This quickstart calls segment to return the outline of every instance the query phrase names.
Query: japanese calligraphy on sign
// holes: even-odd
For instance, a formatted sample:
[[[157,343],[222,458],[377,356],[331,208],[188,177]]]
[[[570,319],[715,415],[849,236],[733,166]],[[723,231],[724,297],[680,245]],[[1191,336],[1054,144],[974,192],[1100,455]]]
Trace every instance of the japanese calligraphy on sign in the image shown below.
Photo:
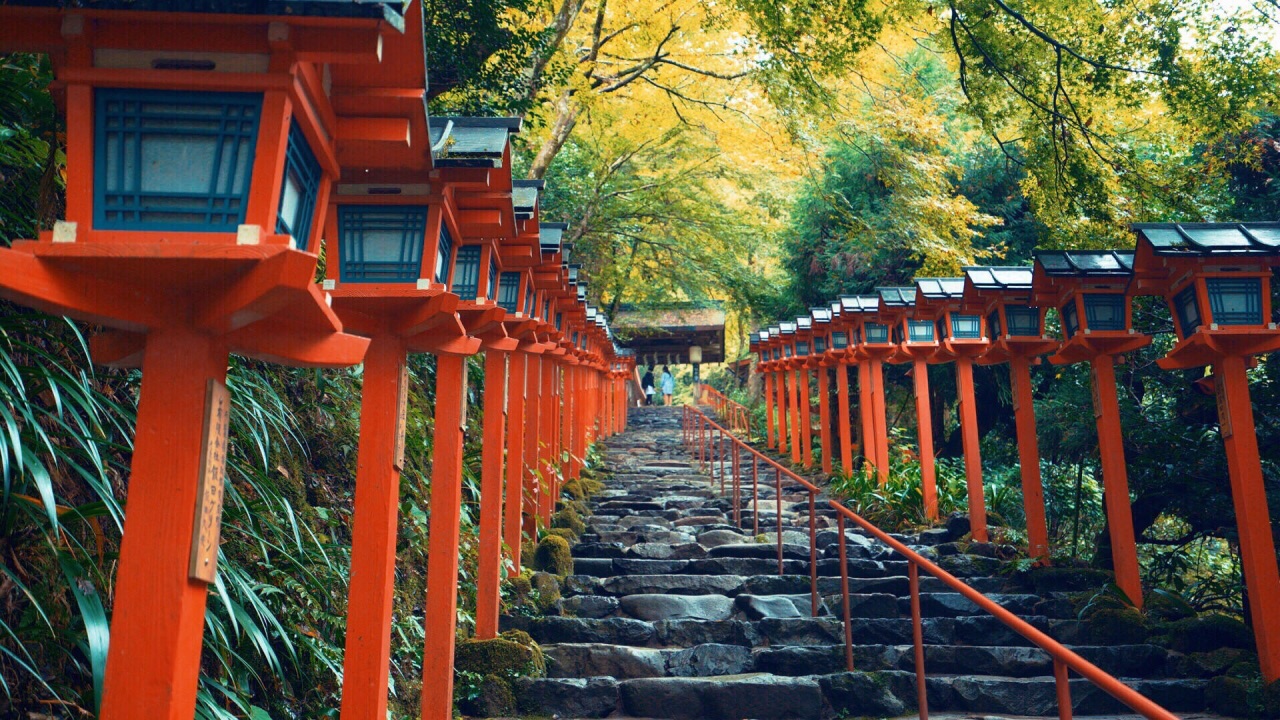
[[[398,471],[403,472],[405,465],[405,440],[407,421],[408,382],[408,372],[407,365],[402,363],[399,369],[399,379],[397,403],[397,420],[396,425],[395,448],[393,459],[393,467]]]
[[[1223,373],[1219,372],[1213,374],[1218,415],[1220,426],[1220,433],[1224,439],[1232,437],[1233,433],[1229,401],[1226,388],[1223,379]]]
[[[224,493],[224,483],[231,405],[228,389],[220,380],[209,379],[206,396],[206,415],[204,419],[197,494],[189,570],[189,578],[211,584],[215,578],[220,539],[220,527]]]

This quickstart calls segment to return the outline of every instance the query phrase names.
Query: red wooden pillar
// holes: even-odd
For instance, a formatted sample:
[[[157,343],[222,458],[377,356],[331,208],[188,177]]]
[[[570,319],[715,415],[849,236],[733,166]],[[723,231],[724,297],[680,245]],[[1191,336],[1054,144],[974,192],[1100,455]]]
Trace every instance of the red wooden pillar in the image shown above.
[[[764,395],[766,415],[767,439],[767,447],[770,449],[776,449],[777,445],[777,441],[775,437],[774,414],[773,373],[767,372],[763,374],[765,386]]]
[[[194,715],[208,585],[190,577],[193,532],[195,527],[204,421],[209,407],[209,383],[223,384],[229,354],[219,340],[181,328],[155,330],[147,336],[128,496],[128,507],[115,586],[114,605],[101,716],[108,720],[188,720]],[[225,435],[226,424],[214,424]]]
[[[872,385],[869,361],[864,360],[857,363],[858,371],[860,426],[860,447],[863,460],[863,471],[869,475],[875,472],[876,460],[876,454],[874,438],[875,434],[873,415]]]
[[[1124,452],[1113,355],[1098,354],[1091,361],[1093,374],[1095,409],[1104,486],[1105,502],[1117,585],[1139,609],[1143,603]]]
[[[976,411],[972,358],[961,356],[955,359],[962,444],[964,456],[970,525],[973,540],[986,543],[988,539],[980,448]]]
[[[799,389],[799,371],[787,370],[786,374],[789,386],[789,393],[791,432],[791,456],[793,464],[800,464],[802,460],[802,449]]]
[[[531,355],[526,358],[527,388],[523,451],[525,468],[523,487],[525,514],[524,528],[527,535],[536,538],[539,513],[539,479],[537,475],[540,461],[540,443],[542,439],[540,432],[543,409],[543,390],[541,386],[542,366],[548,364],[549,360],[542,356]]]
[[[507,384],[507,364],[510,353],[488,350],[485,354],[484,418],[479,518],[479,535],[477,583],[476,635],[480,639],[491,639],[497,636],[502,552],[502,516]]]
[[[1015,354],[1009,360],[1022,485],[1028,537],[1028,555],[1032,558],[1041,558],[1041,562],[1048,563],[1049,550],[1045,505],[1039,458],[1035,411],[1032,391],[1029,358]]]
[[[880,485],[886,483],[889,476],[888,440],[887,431],[887,416],[885,394],[883,379],[883,361],[879,358],[873,358],[868,361],[871,391],[874,460]]]
[[[802,461],[805,468],[811,468],[813,464],[812,433],[812,408],[810,394],[810,374],[808,368],[801,367],[796,374],[799,392],[798,399],[799,407],[802,448]]]
[[[513,572],[518,573],[522,567],[521,548],[522,537],[523,483],[525,468],[524,460],[525,418],[525,399],[527,384],[526,368],[528,353],[516,351],[511,357],[508,387],[508,405],[506,484],[503,538],[508,550]]]
[[[845,474],[851,476],[853,472],[853,461],[850,407],[850,399],[848,375],[848,365],[839,362],[836,366],[836,374],[838,405],[838,419],[841,449],[841,461]]]
[[[542,405],[541,431],[537,452],[541,477],[538,503],[539,515],[544,526],[549,526],[554,503],[555,470],[552,456],[553,448],[552,439],[557,415],[556,410],[558,403],[562,401],[562,386],[556,375],[556,367],[551,363],[544,363],[541,369]]]
[[[919,460],[921,468],[922,495],[926,517],[931,520],[938,519],[936,472],[932,433],[932,423],[930,393],[927,361],[920,356],[913,359],[913,379],[917,419]]]
[[[1244,358],[1226,355],[1215,366],[1220,421],[1231,481],[1233,505],[1236,514],[1243,572],[1248,592],[1249,607],[1263,676],[1270,682],[1280,679],[1280,578],[1265,491]]]
[[[421,707],[423,720],[451,720],[453,704],[453,663],[456,634],[457,587],[459,560],[463,426],[465,419],[463,412],[467,380],[466,357],[440,354],[437,358],[437,378],[431,491],[426,603],[424,615],[425,634]]]
[[[832,471],[832,460],[833,450],[831,432],[829,370],[825,365],[817,367],[819,403],[820,433],[822,464],[822,470],[825,475],[830,475]]]
[[[406,349],[401,338],[382,334],[371,340],[364,362],[355,498],[352,525],[351,564],[341,706],[342,720],[380,720],[386,717],[399,497],[400,470],[396,465],[396,450],[403,441],[403,429],[399,421],[399,409],[403,400]]]
[[[786,396],[786,371],[778,371],[774,373],[775,403],[775,410],[777,414],[777,426],[776,430],[778,445],[777,450],[780,455],[785,456],[788,452],[788,442],[789,438],[788,417],[789,411]]]

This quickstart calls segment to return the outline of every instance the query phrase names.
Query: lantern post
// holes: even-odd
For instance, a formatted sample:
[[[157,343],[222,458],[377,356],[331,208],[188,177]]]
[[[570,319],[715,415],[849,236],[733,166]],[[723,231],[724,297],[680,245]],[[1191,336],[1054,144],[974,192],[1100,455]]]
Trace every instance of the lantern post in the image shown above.
[[[1197,368],[1212,365],[1220,428],[1225,448],[1249,608],[1262,674],[1269,683],[1280,679],[1280,581],[1246,372],[1254,357],[1280,349],[1280,333],[1273,318],[1270,287],[1274,268],[1280,264],[1280,224],[1274,223],[1136,224],[1137,246],[1134,261],[1134,284],[1130,292],[1163,296],[1174,318],[1178,342],[1158,364],[1166,370]]]
[[[984,353],[988,346],[981,316],[964,311],[962,307],[963,278],[917,278],[916,283],[916,318],[933,320],[939,345],[933,359],[938,362],[954,361],[956,371],[960,425],[964,456],[970,525],[973,539],[979,542],[987,542],[987,526],[973,375],[974,359]]]
[[[1030,368],[1032,364],[1041,362],[1039,357],[1056,351],[1060,343],[1045,333],[1045,309],[1031,306],[1033,267],[967,267],[965,271],[964,305],[985,317],[991,345],[978,362],[985,365],[1005,363],[1009,365],[1028,541],[1028,556],[1041,564],[1049,564],[1050,552]]]
[[[890,338],[889,327],[879,315],[879,297],[875,295],[851,296],[852,303],[845,303],[842,312],[850,316],[854,323],[851,345],[859,365],[860,402],[863,421],[863,444],[864,456],[877,476],[879,484],[886,484],[889,476],[888,436],[885,391],[883,377],[883,363],[896,349]]]
[[[1063,343],[1049,361],[1056,365],[1088,361],[1092,369],[1093,397],[1113,562],[1117,584],[1135,606],[1141,608],[1143,601],[1132,516],[1114,366],[1118,355],[1149,345],[1151,338],[1133,331],[1131,298],[1125,293],[1132,277],[1133,253],[1108,251],[1042,251],[1036,253],[1032,287],[1032,301],[1038,306],[1051,306],[1059,309],[1064,335]]]
[[[812,426],[812,408],[810,394],[810,368],[815,365],[812,351],[813,341],[812,318],[807,315],[796,318],[795,358],[794,363],[800,426],[801,448],[801,461],[804,468],[809,469],[813,467]]]
[[[935,460],[932,433],[932,418],[928,372],[928,364],[939,348],[933,321],[928,318],[920,318],[915,311],[916,287],[886,287],[877,289],[880,299],[880,313],[892,327],[892,338],[898,350],[887,359],[893,363],[911,363],[917,419],[917,435],[921,476],[922,499],[926,518],[933,520],[938,518]]]
[[[832,472],[832,458],[834,451],[831,432],[830,381],[830,366],[835,363],[827,354],[830,348],[832,315],[830,305],[811,308],[810,314],[812,325],[812,359],[818,378],[817,387],[819,398],[820,436],[823,474],[829,477]]]
[[[90,341],[95,361],[118,367],[143,367],[124,533],[114,585],[114,609],[100,714],[105,720],[193,717],[208,585],[215,580],[230,402],[224,381],[230,352],[298,366],[337,367],[362,362],[369,340],[348,334],[314,281],[321,226],[343,157],[363,145],[397,148],[414,129],[425,134],[425,111],[373,105],[358,112],[330,97],[366,94],[361,78],[380,74],[380,51],[402,66],[396,78],[420,92],[426,85],[420,41],[414,55],[406,38],[422,31],[420,8],[374,3],[332,9],[334,17],[316,18],[303,9],[291,15],[0,7],[0,51],[48,53],[53,63],[55,101],[67,119],[67,199],[65,216],[36,240],[21,240],[0,251],[0,295],[14,302],[108,328]]]
[[[768,329],[755,331],[750,337],[749,351],[757,356],[757,361],[755,367],[756,372],[763,376],[763,398],[765,407],[766,425],[766,444],[769,449],[775,449],[777,445],[774,432],[773,399],[773,380],[772,373],[768,371],[769,357],[767,346],[769,338]]]
[[[780,324],[769,327],[770,370],[774,377],[774,408],[776,415],[776,424],[777,452],[784,457],[787,453],[790,435],[788,425],[788,405],[786,399],[786,374],[782,360],[784,355]]]
[[[782,369],[784,405],[788,414],[790,456],[793,465],[800,465],[802,458],[802,445],[800,425],[799,394],[799,385],[795,370],[796,360],[796,324],[792,321],[779,322],[782,359],[780,365]]]
[[[850,331],[842,315],[842,304],[839,299],[830,303],[831,317],[831,329],[827,355],[835,370],[837,390],[837,424],[840,441],[841,465],[846,476],[852,476],[853,470],[852,434],[850,424],[850,398],[848,372]]]

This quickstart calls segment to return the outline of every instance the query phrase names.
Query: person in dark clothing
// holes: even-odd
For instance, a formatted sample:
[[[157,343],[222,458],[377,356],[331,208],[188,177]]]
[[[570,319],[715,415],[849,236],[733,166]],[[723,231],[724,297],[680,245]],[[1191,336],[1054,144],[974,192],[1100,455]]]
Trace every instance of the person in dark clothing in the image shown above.
[[[655,393],[655,382],[653,368],[649,367],[642,379],[642,388],[644,393],[646,405],[652,405]]]

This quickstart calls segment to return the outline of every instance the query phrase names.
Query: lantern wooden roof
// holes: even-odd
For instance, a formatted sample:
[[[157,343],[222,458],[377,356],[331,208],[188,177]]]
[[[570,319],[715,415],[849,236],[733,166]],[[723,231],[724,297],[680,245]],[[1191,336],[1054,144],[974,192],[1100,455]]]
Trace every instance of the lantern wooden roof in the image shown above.
[[[1097,287],[1124,290],[1133,274],[1134,253],[1129,251],[1102,250],[1082,251],[1039,251],[1035,253],[1032,288],[1032,304],[1059,306],[1069,294],[1082,287]]]
[[[990,312],[998,303],[1023,304],[1030,304],[1034,270],[1033,266],[971,266],[963,268],[964,276],[963,300],[966,308],[985,313]]]
[[[875,289],[880,298],[881,310],[913,308],[916,304],[916,287],[880,287]]]
[[[963,299],[964,283],[964,277],[955,278],[917,278],[915,303],[918,317],[927,318],[935,318],[948,309],[954,310],[959,308]]]

